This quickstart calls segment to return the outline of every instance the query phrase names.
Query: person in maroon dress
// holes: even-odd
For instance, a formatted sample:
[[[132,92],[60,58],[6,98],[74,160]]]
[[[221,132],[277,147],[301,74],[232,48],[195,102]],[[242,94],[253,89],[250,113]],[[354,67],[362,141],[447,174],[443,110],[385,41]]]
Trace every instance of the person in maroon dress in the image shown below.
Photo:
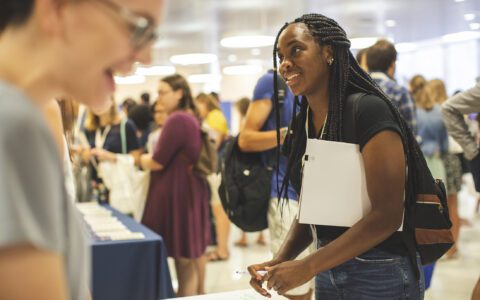
[[[151,170],[151,179],[145,208],[142,223],[163,237],[166,244],[168,255],[174,258],[179,286],[177,296],[186,296],[200,294],[204,294],[204,283],[206,260],[204,253],[210,241],[208,201],[209,197],[209,189],[206,180],[193,172],[192,168],[198,159],[201,151],[200,123],[198,119],[188,83],[181,75],[172,75],[161,79],[159,86],[159,99],[164,105],[169,115],[155,148],[153,154],[144,154],[141,159],[141,164],[144,169]]]

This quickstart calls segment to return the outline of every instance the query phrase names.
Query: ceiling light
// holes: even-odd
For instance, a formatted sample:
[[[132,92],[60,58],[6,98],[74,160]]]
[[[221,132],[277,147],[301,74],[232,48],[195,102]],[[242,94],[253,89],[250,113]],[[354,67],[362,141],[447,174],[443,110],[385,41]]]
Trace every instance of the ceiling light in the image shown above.
[[[460,42],[464,41],[473,40],[479,38],[480,38],[480,32],[468,31],[463,31],[465,32],[461,32],[450,34],[449,34],[442,36],[442,41],[446,43]]]
[[[261,50],[257,48],[253,48],[250,52],[251,52],[251,55],[255,56],[259,56],[261,54]]]
[[[389,20],[385,21],[385,26],[390,27],[395,27],[396,25],[396,21],[394,20]]]
[[[466,0],[455,0],[455,2],[458,2],[456,3],[460,2],[464,2]]]
[[[275,43],[275,36],[253,35],[244,36],[238,36],[230,37],[222,39],[220,43],[223,47],[230,48],[251,48],[271,46]]]
[[[136,75],[151,76],[162,76],[171,75],[175,73],[177,69],[173,66],[152,66],[150,67],[139,67],[137,68],[135,73]]]
[[[362,38],[352,38],[350,39],[351,45],[351,49],[362,49],[367,48],[371,46],[377,42],[380,38],[378,37],[364,37]],[[389,38],[386,39],[393,43],[394,42],[393,39]]]
[[[216,81],[218,81],[222,78],[220,76],[212,74],[196,74],[188,76],[188,81],[191,83],[208,83]]]
[[[256,74],[262,72],[262,67],[259,65],[237,65],[235,66],[230,66],[226,67],[223,69],[223,73],[227,75],[247,75]]]
[[[214,62],[217,60],[217,56],[215,54],[205,53],[193,53],[191,54],[175,55],[170,58],[170,60],[173,64],[186,65],[205,64]]]
[[[395,44],[395,48],[397,51],[398,52],[409,52],[413,51],[417,49],[417,45],[414,43],[397,43],[399,44]]]
[[[145,76],[137,75],[132,75],[128,76],[115,76],[114,79],[116,84],[121,85],[141,84],[145,82],[146,80]]]
[[[467,14],[464,14],[464,19],[467,21],[473,21],[471,20],[475,19],[475,14],[471,13]]]
[[[470,23],[469,25],[471,30],[479,30],[480,28],[480,23]]]

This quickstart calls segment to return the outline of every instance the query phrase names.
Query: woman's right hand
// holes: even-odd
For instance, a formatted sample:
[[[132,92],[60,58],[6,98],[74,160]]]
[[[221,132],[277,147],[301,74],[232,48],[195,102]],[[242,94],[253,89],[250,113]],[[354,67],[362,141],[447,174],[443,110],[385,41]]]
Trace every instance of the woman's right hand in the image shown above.
[[[93,156],[90,148],[80,148],[79,151],[81,159],[83,163],[88,164],[88,163]]]
[[[284,261],[282,261],[278,259],[275,259],[259,264],[250,265],[248,268],[248,272],[249,272],[251,276],[250,285],[260,294],[266,297],[270,298],[272,296],[271,295],[266,289],[262,288],[263,281],[263,277],[264,275],[259,274],[258,271],[266,271],[265,268],[268,267],[272,267],[283,262]]]

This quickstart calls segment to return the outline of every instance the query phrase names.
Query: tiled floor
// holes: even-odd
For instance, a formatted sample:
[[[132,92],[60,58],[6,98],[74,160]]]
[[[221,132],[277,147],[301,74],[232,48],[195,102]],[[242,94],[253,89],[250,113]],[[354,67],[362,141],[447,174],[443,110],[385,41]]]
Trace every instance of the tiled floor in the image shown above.
[[[458,259],[439,261],[435,269],[431,287],[426,293],[425,299],[430,300],[470,300],[471,294],[473,287],[480,275],[480,215],[474,213],[476,198],[470,193],[468,188],[464,188],[460,196],[460,212],[461,216],[471,222],[470,226],[463,226],[461,230],[459,245],[460,255]],[[270,258],[269,246],[260,246],[255,244],[256,234],[249,234],[250,246],[246,248],[233,247],[233,241],[238,238],[239,233],[238,229],[234,228],[231,235],[231,255],[229,260],[224,262],[213,262],[208,264],[207,271],[206,289],[208,293],[216,293],[228,291],[244,290],[249,288],[249,277],[246,275],[239,278],[235,276],[235,272],[244,270],[250,264],[264,261]],[[172,276],[175,277],[174,270],[172,262],[170,262]],[[175,280],[173,285],[176,286]]]

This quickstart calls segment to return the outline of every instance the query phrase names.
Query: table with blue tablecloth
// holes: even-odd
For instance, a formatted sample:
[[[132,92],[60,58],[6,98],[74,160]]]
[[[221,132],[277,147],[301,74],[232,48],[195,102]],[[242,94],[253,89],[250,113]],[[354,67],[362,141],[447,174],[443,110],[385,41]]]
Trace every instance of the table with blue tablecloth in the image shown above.
[[[166,249],[162,238],[158,235],[132,219],[124,215],[107,205],[103,205],[107,209],[112,211],[112,215],[122,222],[131,232],[142,232],[145,238],[140,240],[108,241],[101,240],[91,237],[92,255],[92,292],[93,300],[154,300],[174,297],[170,274],[168,269]]]

